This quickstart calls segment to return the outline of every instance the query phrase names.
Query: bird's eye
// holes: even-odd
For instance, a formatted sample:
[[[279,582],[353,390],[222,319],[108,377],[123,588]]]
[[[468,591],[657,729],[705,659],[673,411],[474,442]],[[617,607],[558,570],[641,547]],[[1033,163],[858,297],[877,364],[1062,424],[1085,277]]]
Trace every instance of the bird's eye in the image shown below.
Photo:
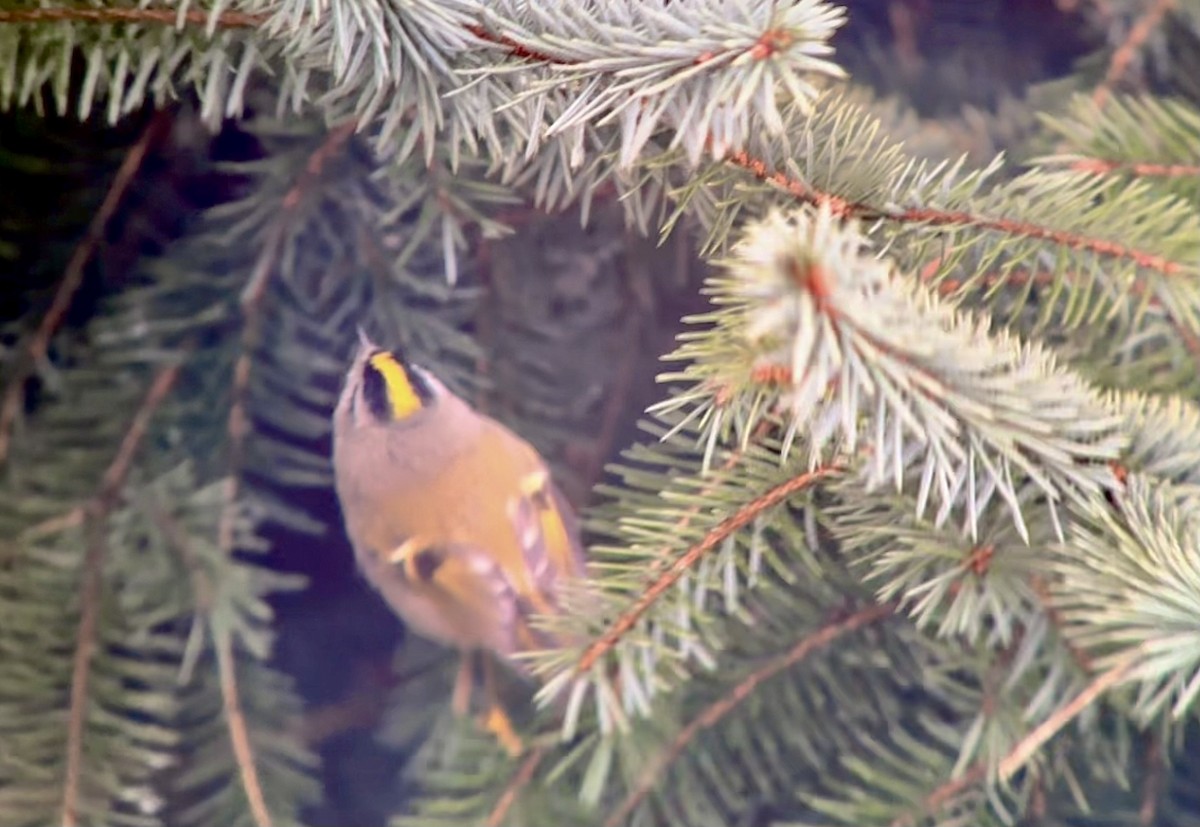
[[[387,380],[385,376],[369,362],[364,367],[362,382],[362,396],[372,416],[380,420],[388,420],[391,415],[391,403],[389,399]]]
[[[427,407],[432,404],[435,398],[434,386],[429,378],[429,374],[422,368],[410,365],[407,372],[413,391],[420,400],[423,407]]]

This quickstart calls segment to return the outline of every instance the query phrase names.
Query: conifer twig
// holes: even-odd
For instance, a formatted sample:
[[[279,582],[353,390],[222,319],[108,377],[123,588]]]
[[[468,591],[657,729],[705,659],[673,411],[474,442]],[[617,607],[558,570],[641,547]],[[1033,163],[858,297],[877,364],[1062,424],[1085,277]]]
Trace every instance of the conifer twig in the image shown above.
[[[500,796],[485,822],[486,827],[499,827],[516,800],[520,792],[531,780],[545,754],[545,747],[539,746],[531,749]]]
[[[576,675],[585,673],[626,634],[631,630],[650,607],[707,553],[724,541],[727,537],[748,525],[765,511],[778,505],[796,493],[842,471],[842,465],[822,465],[814,470],[788,479],[747,503],[708,532],[704,538],[675,560],[647,586],[638,599],[612,622],[604,633],[586,648],[575,668]]]
[[[1054,736],[1091,705],[1099,696],[1122,680],[1136,663],[1136,652],[1127,655],[1108,670],[1097,677],[1072,700],[1052,714],[1019,741],[1000,762],[997,768],[997,779],[1007,781],[1040,749]],[[908,827],[917,822],[920,815],[934,813],[965,789],[984,780],[987,775],[988,765],[986,761],[979,761],[960,776],[942,785],[924,798],[919,813],[910,813],[892,821],[892,827]]]
[[[271,223],[261,252],[242,292],[241,307],[243,318],[241,350],[235,363],[227,428],[229,443],[231,474],[226,478],[224,496],[225,505],[218,530],[218,541],[222,549],[232,552],[235,507],[239,494],[239,477],[244,451],[245,441],[251,426],[247,404],[252,363],[251,353],[259,341],[261,308],[283,244],[292,226],[297,209],[303,203],[307,193],[321,176],[329,159],[343,148],[356,129],[356,120],[350,119],[331,130],[314,152],[292,186],[281,199],[280,211]]]
[[[1063,622],[1060,611],[1054,604],[1049,585],[1041,575],[1034,574],[1030,578],[1030,585],[1046,617],[1059,633],[1066,648],[1079,668],[1086,673],[1092,672],[1092,660],[1089,654],[1073,642],[1062,632]]]
[[[1176,0],[1154,0],[1151,4],[1131,28],[1124,42],[1114,51],[1104,79],[1093,92],[1093,101],[1099,107],[1103,107],[1111,94],[1113,86],[1122,79],[1128,70],[1137,51],[1142,48],[1149,37],[1161,23],[1163,18],[1176,4]]]
[[[266,804],[253,755],[253,750],[237,689],[235,656],[230,633],[212,629],[214,652],[216,657],[226,725],[242,785],[256,827],[272,827],[273,821]],[[215,599],[214,588],[209,576],[196,558],[185,535],[170,515],[151,502],[151,517],[175,549],[191,578],[196,611],[205,617],[211,619]]]
[[[174,26],[181,21],[186,25],[207,26],[214,17],[210,12],[198,9],[190,9],[181,14],[174,9],[126,8],[62,8],[45,8],[0,10],[0,24],[19,24],[65,22],[152,24]],[[216,29],[254,28],[266,23],[266,15],[225,10],[216,15]]]
[[[227,425],[230,470],[223,487],[223,505],[218,526],[218,545],[226,553],[233,553],[235,544],[234,529],[240,492],[240,477],[246,440],[251,428],[247,402],[252,364],[251,354],[259,339],[262,305],[283,244],[293,224],[296,212],[315,182],[322,176],[327,161],[341,150],[354,132],[356,121],[350,120],[329,131],[325,139],[312,154],[295,182],[281,200],[281,209],[269,228],[264,246],[242,292],[241,305],[243,315],[242,348],[235,363]],[[265,803],[257,771],[254,751],[241,706],[236,674],[236,660],[230,634],[215,635],[214,648],[220,672],[220,685],[231,741],[256,827],[271,827],[273,822]]]
[[[744,456],[744,448],[739,447],[735,450],[731,451],[714,476],[713,480],[705,485],[700,491],[701,498],[711,495],[723,479],[720,475],[731,471]],[[689,507],[674,523],[672,533],[678,535],[687,529],[693,520],[702,511],[702,505],[696,504]],[[660,574],[667,563],[671,547],[665,545],[658,552],[648,568],[647,577],[652,579]],[[751,437],[750,443],[753,443],[765,436],[772,428],[772,423],[768,420],[763,420]]]
[[[711,728],[750,696],[759,685],[799,663],[817,650],[828,646],[843,636],[891,615],[895,608],[895,604],[882,604],[866,607],[838,620],[827,623],[806,636],[788,650],[753,671],[689,722],[643,773],[635,787],[606,821],[604,827],[618,827],[630,815],[652,790],[664,772],[677,760],[694,738],[706,729]]]
[[[974,227],[983,230],[993,230],[1010,236],[1042,240],[1070,249],[1085,250],[1104,257],[1129,260],[1142,267],[1169,275],[1178,275],[1187,271],[1184,264],[1153,253],[1126,246],[1117,242],[1063,230],[1058,230],[1026,220],[990,217],[957,210],[945,210],[927,207],[887,210],[862,202],[853,202],[813,188],[785,173],[771,170],[766,162],[751,156],[744,151],[729,153],[725,161],[749,172],[761,181],[773,184],[801,201],[817,206],[828,205],[832,212],[840,217],[942,226]]]
[[[1200,177],[1200,165],[1184,164],[1166,164],[1142,162],[1120,162],[1099,158],[1078,158],[1070,163],[1067,168],[1076,171],[1098,174],[1106,174],[1116,172],[1124,172],[1138,177],[1159,178],[1185,178]]]
[[[163,368],[157,375],[132,419],[114,459],[103,476],[99,491],[84,510],[88,525],[87,542],[83,563],[83,581],[80,591],[80,613],[72,671],[65,753],[65,767],[61,819],[63,827],[77,827],[83,758],[83,744],[86,725],[91,660],[95,650],[103,578],[106,520],[119,498],[137,452],[148,431],[152,417],[172,389],[181,368],[179,362]]]
[[[236,662],[231,633],[227,630],[219,634],[215,633],[213,642],[219,673],[220,688],[227,726],[231,744],[251,813],[257,827],[273,827],[273,819],[266,804],[257,768],[254,749],[241,705],[237,677]]]
[[[1135,652],[1125,656],[1115,665],[1095,679],[1071,701],[1050,716],[1021,740],[999,764],[996,775],[1002,780],[1007,780],[1028,761],[1030,757],[1056,734],[1093,703],[1099,696],[1122,680],[1136,663]]]
[[[19,358],[0,405],[0,465],[6,461],[11,443],[12,431],[23,404],[25,381],[47,354],[51,337],[58,328],[83,280],[85,266],[91,258],[109,223],[137,174],[150,148],[163,134],[170,122],[170,114],[160,110],[152,118],[137,140],[128,150],[114,177],[113,181],[66,266],[50,306],[26,346],[24,355]]]
[[[1143,754],[1145,761],[1145,774],[1141,791],[1141,804],[1139,808],[1139,824],[1145,827],[1151,827],[1155,824],[1158,807],[1158,800],[1164,786],[1164,764],[1161,745],[1157,736],[1152,733],[1145,738]]]

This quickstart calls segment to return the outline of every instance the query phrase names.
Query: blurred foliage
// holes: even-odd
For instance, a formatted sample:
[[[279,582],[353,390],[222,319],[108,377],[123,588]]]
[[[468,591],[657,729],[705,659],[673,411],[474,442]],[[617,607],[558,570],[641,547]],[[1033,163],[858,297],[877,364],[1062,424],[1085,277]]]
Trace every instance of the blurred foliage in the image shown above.
[[[0,377],[19,393],[0,511],[0,740],[20,746],[19,760],[0,756],[0,825],[58,820],[90,576],[100,577],[79,824],[261,824],[238,750],[225,684],[233,676],[264,799],[277,824],[350,825],[478,823],[521,770],[443,707],[451,664],[441,651],[410,637],[354,573],[329,483],[327,418],[357,322],[382,340],[406,345],[466,397],[534,441],[589,519],[608,613],[573,618],[594,636],[645,589],[647,570],[702,543],[745,503],[803,473],[818,436],[790,431],[749,377],[757,363],[737,337],[747,320],[716,311],[699,289],[748,222],[783,201],[776,186],[704,158],[710,128],[834,193],[888,210],[913,205],[1005,215],[1187,261],[1196,240],[1194,177],[1145,181],[1128,163],[1186,164],[1197,156],[1195,62],[1200,16],[1193,2],[1174,3],[1117,81],[1106,104],[1069,94],[1095,90],[1150,3],[856,0],[832,43],[854,86],[826,98],[820,47],[829,19],[811,29],[812,49],[763,73],[689,77],[698,50],[757,38],[718,2],[677,3],[679,18],[652,18],[634,3],[579,7],[556,17],[504,2],[482,19],[526,48],[513,54],[465,33],[472,3],[252,3],[232,11],[269,17],[260,39],[240,25],[208,37],[201,26],[0,26],[0,191],[19,194],[0,205]],[[1034,468],[1056,470],[1040,488],[998,472],[967,508],[947,485],[940,515],[914,515],[912,497],[923,486],[898,435],[890,459],[903,496],[835,486],[789,499],[725,540],[598,671],[577,681],[574,739],[559,745],[551,712],[529,713],[545,756],[505,818],[522,827],[629,817],[628,824],[939,823],[1197,823],[1188,589],[1182,587],[1163,643],[1160,611],[1110,617],[1129,595],[1161,596],[1173,578],[1192,584],[1186,490],[1196,424],[1190,402],[1158,408],[1133,395],[1117,403],[1138,499],[1128,524],[1096,510],[1067,511],[1079,555],[1063,553],[1036,490],[1055,492],[1082,456],[1028,439]],[[1181,332],[1195,329],[1194,279],[1156,279],[1141,262],[1001,231],[877,222],[863,232],[905,272],[1012,330],[1044,334],[1071,369],[1104,388],[1196,397],[1196,373]],[[1073,646],[1107,655],[1131,628],[1163,648],[1135,692],[1104,702],[1010,785],[964,784],[932,815],[927,799],[1006,751],[1088,682]],[[181,365],[118,497],[104,487],[148,386]],[[1009,553],[979,591],[961,588],[962,561],[979,547],[946,527],[969,524]],[[684,318],[704,313],[665,405],[639,427],[640,413],[664,395],[653,379]],[[856,321],[902,333],[941,318],[890,292]],[[1115,536],[1125,561],[1076,594],[1072,560],[1106,556]],[[1027,575],[1054,568],[1067,634],[1052,623]],[[25,362],[64,278],[80,278],[38,359]],[[908,617],[841,627],[860,607],[908,600]],[[733,414],[705,419],[716,378],[729,381]],[[1043,165],[1021,178],[989,163],[999,151]],[[476,81],[441,100],[454,54]],[[640,83],[664,96],[644,117],[625,98]],[[884,426],[903,415],[884,406],[843,416]],[[575,68],[528,66],[541,50],[579,58]],[[844,349],[864,359],[846,377],[868,399],[867,349]],[[1013,514],[1035,514],[1036,555],[1020,538]],[[803,89],[794,108],[745,90]],[[561,685],[577,650],[540,664]],[[1098,183],[1076,165],[1099,157],[1114,165]],[[809,658],[805,641],[823,633],[847,636]],[[674,215],[682,229],[658,244],[652,232]],[[140,143],[147,154],[123,183],[121,168]],[[625,689],[619,703],[600,700],[613,674]],[[1008,458],[1002,438],[972,456]],[[823,157],[806,156],[801,137],[819,136]],[[1026,285],[1020,274],[1041,267],[1054,278]],[[114,191],[120,198],[99,227],[94,220]],[[985,352],[964,338],[959,357]],[[623,735],[619,717],[644,715]],[[554,91],[565,77],[581,97]]]

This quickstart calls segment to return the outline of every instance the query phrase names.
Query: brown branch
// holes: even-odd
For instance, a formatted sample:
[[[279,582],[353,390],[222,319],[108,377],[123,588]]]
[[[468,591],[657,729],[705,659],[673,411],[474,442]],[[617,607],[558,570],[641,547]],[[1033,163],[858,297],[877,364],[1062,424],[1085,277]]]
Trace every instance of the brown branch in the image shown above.
[[[1000,762],[997,769],[997,777],[1002,781],[1006,781],[1055,735],[1085,710],[1103,693],[1121,681],[1136,663],[1136,651],[1121,659],[1117,664],[1096,678],[1070,702],[1055,712],[1018,742]],[[934,813],[967,788],[984,780],[987,775],[988,763],[982,760],[977,762],[961,776],[940,786],[923,800],[918,812],[910,813],[893,820],[892,827],[911,827],[922,815]]]
[[[281,200],[281,208],[269,230],[261,252],[241,296],[243,323],[241,351],[235,363],[227,428],[230,447],[230,472],[225,481],[222,494],[223,505],[218,525],[218,545],[226,553],[232,553],[235,545],[234,529],[240,492],[240,475],[250,423],[247,401],[252,364],[251,353],[258,341],[262,305],[282,246],[289,231],[294,229],[295,214],[316,181],[320,179],[328,161],[344,147],[356,128],[356,121],[351,119],[330,131],[323,142],[311,155],[297,179]],[[221,675],[220,683],[231,743],[255,824],[259,827],[272,827],[272,818],[266,806],[257,772],[253,748],[241,706],[236,679],[236,662],[230,635],[224,634],[213,641]]]
[[[325,139],[310,156],[303,170],[281,200],[281,208],[270,227],[261,252],[241,296],[241,308],[243,316],[242,347],[234,366],[230,408],[227,425],[230,447],[230,473],[224,484],[223,497],[224,505],[218,528],[218,543],[227,553],[233,549],[236,504],[239,494],[239,476],[244,456],[245,441],[250,431],[250,419],[247,406],[252,360],[251,353],[258,342],[261,307],[281,249],[289,231],[293,229],[294,217],[309,191],[321,177],[328,161],[343,148],[356,129],[357,121],[350,119],[329,132]]]
[[[1149,827],[1157,823],[1158,800],[1165,786],[1165,773],[1162,746],[1157,736],[1151,733],[1146,736],[1143,753],[1145,761],[1145,776],[1143,780],[1141,794],[1141,804],[1139,808],[1139,824]]]
[[[1162,256],[1107,240],[1050,228],[1029,221],[981,216],[964,211],[942,210],[931,208],[911,208],[897,211],[883,210],[862,202],[854,202],[814,189],[782,172],[771,171],[764,161],[752,157],[743,150],[726,155],[726,162],[746,170],[760,180],[777,186],[798,200],[818,206],[827,205],[838,216],[923,224],[933,226],[954,226],[996,231],[1011,236],[1043,240],[1071,249],[1084,250],[1106,257],[1131,260],[1139,266],[1169,275],[1181,274],[1186,271],[1185,265]]]
[[[254,751],[245,717],[241,706],[236,674],[236,662],[231,633],[227,631],[221,634],[214,634],[214,649],[219,669],[221,692],[228,732],[244,790],[256,827],[272,827],[273,821],[266,804],[257,769]]]
[[[472,24],[464,27],[472,34],[484,41],[506,49],[511,56],[538,62],[562,66],[577,65],[580,61],[564,59],[548,53],[534,50],[507,36],[495,33],[478,24]],[[793,33],[784,29],[766,29],[751,46],[739,52],[759,61],[767,59],[792,45],[796,39]],[[718,57],[718,53],[709,51],[701,54],[693,61],[693,65],[702,65],[712,61]],[[725,53],[731,53],[736,50],[729,49]]]
[[[131,421],[115,457],[103,475],[99,490],[83,511],[88,523],[87,544],[83,562],[83,580],[80,592],[80,612],[73,663],[68,713],[61,823],[66,827],[78,827],[79,804],[91,661],[95,650],[102,588],[105,551],[105,522],[118,500],[138,450],[148,431],[153,415],[167,397],[181,370],[177,363],[163,368],[155,378]]]
[[[726,162],[746,170],[760,180],[775,185],[797,199],[816,206],[827,205],[835,215],[846,217],[855,214],[856,209],[862,209],[862,205],[856,205],[842,198],[814,189],[782,172],[771,171],[765,161],[751,156],[744,150],[730,152],[725,158]]]
[[[1080,158],[1067,165],[1069,170],[1099,174],[1109,174],[1115,172],[1122,172],[1143,177],[1166,178],[1179,178],[1200,177],[1200,165],[1144,163],[1140,162],[1120,162],[1097,158]]]
[[[266,804],[254,759],[254,754],[245,718],[241,708],[236,679],[236,662],[230,633],[217,633],[210,623],[220,679],[220,686],[227,728],[243,788],[256,827],[272,827],[272,819]],[[181,559],[190,576],[196,610],[210,620],[215,602],[215,589],[208,574],[194,554],[186,536],[175,521],[163,510],[152,503],[150,511],[153,519]]]
[[[65,513],[45,520],[23,531],[20,536],[22,540],[28,542],[43,537],[53,535],[82,524],[85,518],[86,506],[78,506]]]
[[[743,702],[762,684],[779,673],[796,665],[815,651],[828,646],[843,636],[891,615],[896,607],[891,604],[870,606],[837,621],[828,623],[808,635],[786,652],[753,671],[723,696],[708,706],[683,728],[642,775],[637,785],[605,823],[605,827],[617,827],[633,812],[652,790],[663,773],[679,758],[690,743],[703,731],[714,726]]]
[[[740,447],[730,453],[720,467],[713,480],[704,486],[699,492],[698,499],[702,499],[712,494],[725,479],[722,475],[730,471],[744,457],[744,449]],[[660,548],[647,572],[647,585],[664,570],[667,565],[673,546],[668,545]],[[674,525],[671,533],[680,536],[702,509],[702,505],[696,504],[687,509]],[[767,420],[763,420],[751,437],[750,443],[756,443],[772,429],[772,423]]]
[[[484,41],[507,49],[510,55],[534,61],[559,65],[574,65],[578,61],[564,60],[549,54],[533,50],[508,37],[491,32],[481,25],[472,24],[464,27],[472,34]]]
[[[0,11],[0,24],[29,24],[63,22],[119,23],[140,24],[148,23],[173,26],[180,22],[195,26],[207,26],[214,15],[202,10],[190,10],[181,15],[172,9],[108,8],[41,8],[37,9],[7,10]],[[232,11],[224,11],[216,16],[216,29],[254,28],[263,25],[268,18],[264,15]]]
[[[171,120],[167,112],[159,111],[152,118],[135,143],[130,147],[116,173],[112,183],[83,236],[70,257],[49,308],[26,346],[0,402],[0,465],[5,462],[9,453],[13,428],[24,404],[24,385],[31,373],[46,356],[51,338],[58,328],[83,280],[84,269],[102,238],[109,222],[129,189],[151,147],[166,132]]]
[[[1093,93],[1093,101],[1099,108],[1105,105],[1115,85],[1124,77],[1132,62],[1136,52],[1142,48],[1152,33],[1161,23],[1163,18],[1175,5],[1175,0],[1155,0],[1130,30],[1124,42],[1114,52],[1104,79]]]
[[[987,767],[985,763],[978,762],[960,776],[940,786],[922,801],[920,808],[921,813],[935,813],[964,790],[982,781],[986,776]],[[891,822],[891,827],[910,827],[917,822],[918,814],[911,813],[895,819]]]
[[[576,675],[587,671],[625,635],[631,630],[650,607],[706,554],[735,532],[747,526],[765,511],[778,505],[797,492],[841,471],[841,466],[825,465],[807,473],[796,476],[776,486],[743,506],[708,532],[703,539],[670,564],[642,593],[632,606],[615,619],[605,632],[585,650],[576,666]]]
[[[1040,270],[1035,272],[1023,269],[1005,273],[985,273],[976,279],[982,290],[986,291],[1004,283],[1019,287],[1031,283],[1039,287],[1051,287],[1057,279],[1054,273]],[[1185,348],[1193,358],[1200,360],[1200,336],[1190,330],[1168,310],[1166,306],[1157,295],[1151,294],[1148,299],[1148,306],[1161,312],[1165,321],[1177,332]],[[947,278],[938,283],[936,288],[940,296],[949,296],[963,287],[963,282],[958,279]],[[921,270],[919,277],[924,282],[930,281],[936,272],[939,261],[935,260]],[[1130,285],[1130,293],[1135,296],[1144,296],[1148,289],[1144,281],[1136,278]],[[1067,273],[1063,278],[1075,287],[1074,274]]]
[[[531,781],[536,770],[545,755],[545,747],[538,746],[530,751],[497,801],[485,823],[486,827],[499,827],[515,802],[520,791]]]
[[[999,764],[997,773],[1000,780],[1006,780],[1025,764],[1033,754],[1076,717],[1084,711],[1103,693],[1121,681],[1136,663],[1135,652],[1123,657],[1115,666],[1096,678],[1073,700],[1050,716],[1021,740]]]
[[[1060,611],[1054,603],[1049,586],[1045,579],[1040,575],[1035,574],[1030,579],[1030,585],[1042,608],[1047,618],[1058,632],[1076,665],[1086,673],[1091,673],[1093,666],[1092,659],[1087,652],[1076,645],[1063,631],[1063,623]]]

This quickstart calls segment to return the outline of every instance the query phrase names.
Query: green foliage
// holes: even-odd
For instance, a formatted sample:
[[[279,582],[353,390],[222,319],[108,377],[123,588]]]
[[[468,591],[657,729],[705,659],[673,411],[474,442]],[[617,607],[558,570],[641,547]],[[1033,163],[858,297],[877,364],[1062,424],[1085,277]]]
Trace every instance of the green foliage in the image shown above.
[[[281,527],[333,543],[337,520],[305,505],[329,492],[329,417],[357,326],[399,347],[542,447],[582,501],[618,428],[603,399],[647,344],[668,274],[638,272],[620,223],[697,243],[713,264],[706,311],[690,317],[662,396],[588,512],[591,577],[567,588],[562,647],[530,657],[538,685],[512,688],[529,751],[514,761],[473,723],[449,716],[447,672],[432,667],[396,689],[389,737],[406,755],[397,825],[1009,824],[1022,819],[1089,825],[1158,807],[1172,823],[1195,823],[1195,786],[1189,779],[1200,671],[1197,477],[1200,218],[1191,165],[1197,146],[1195,100],[1113,96],[1044,120],[1057,145],[1026,168],[917,157],[841,79],[828,42],[846,13],[823,0],[539,3],[462,0],[288,0],[47,8],[0,0],[0,105],[117,118],[186,94],[209,125],[236,116],[255,158],[227,166],[237,192],[189,220],[182,237],[117,280],[74,344],[24,333],[3,355],[5,395],[16,404],[0,504],[0,824],[281,825],[305,823],[320,766],[301,735],[302,700],[274,660],[277,600],[304,579],[282,574],[268,532]],[[577,208],[592,225],[573,234],[528,226],[528,206]],[[1182,2],[1149,42],[1195,36],[1196,5]],[[1128,33],[1149,9],[1134,1],[1111,3],[1110,32]],[[29,225],[1,226],[0,261],[20,261]],[[0,166],[30,168],[31,153],[0,154]],[[28,315],[10,330],[33,331],[44,317]]]

